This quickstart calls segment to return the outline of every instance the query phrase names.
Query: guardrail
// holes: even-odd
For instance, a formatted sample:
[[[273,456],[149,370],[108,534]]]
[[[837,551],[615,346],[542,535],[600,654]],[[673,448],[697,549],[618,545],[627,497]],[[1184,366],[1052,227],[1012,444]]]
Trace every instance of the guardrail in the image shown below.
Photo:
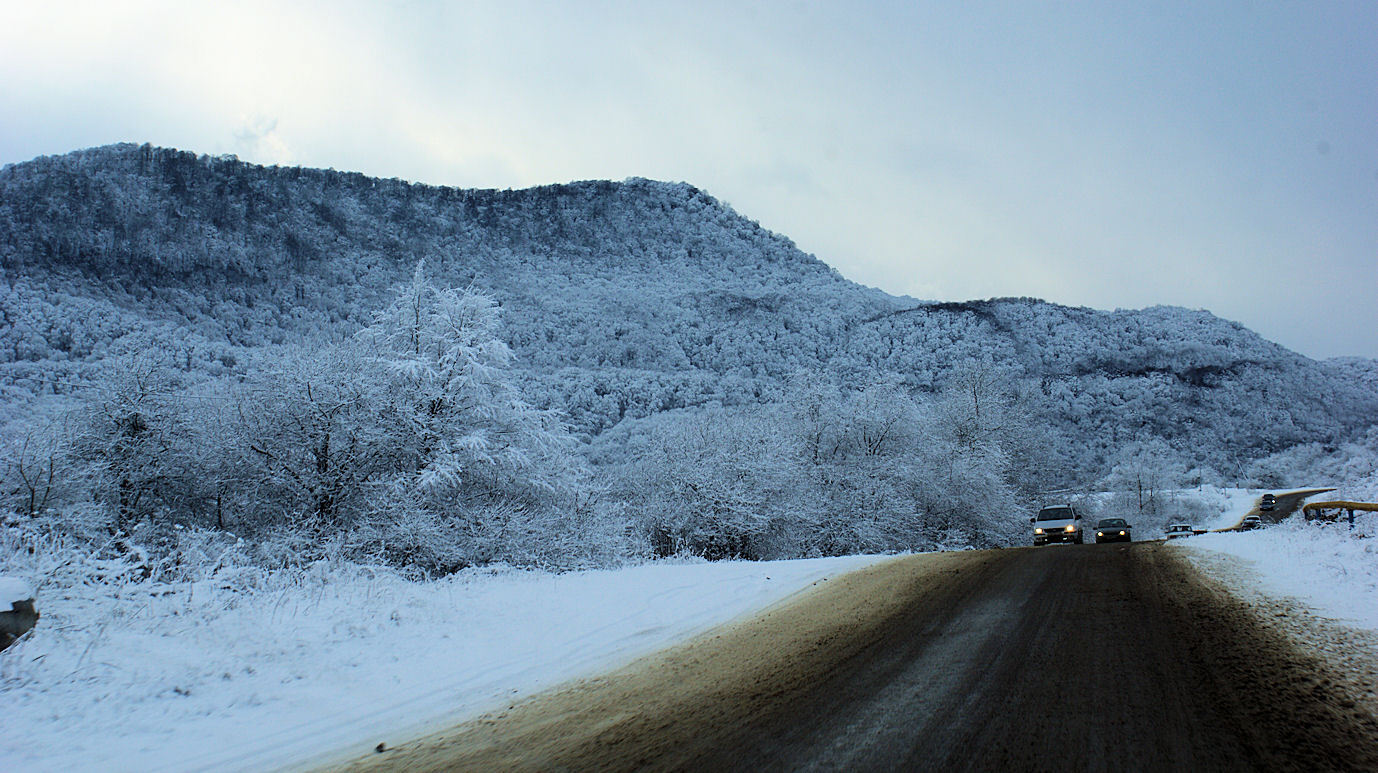
[[[1342,511],[1347,513],[1347,518],[1350,528],[1354,528],[1355,512],[1378,512],[1378,503],[1369,503],[1345,501],[1307,503],[1302,509],[1304,517],[1310,520],[1321,520],[1332,522],[1339,520]]]

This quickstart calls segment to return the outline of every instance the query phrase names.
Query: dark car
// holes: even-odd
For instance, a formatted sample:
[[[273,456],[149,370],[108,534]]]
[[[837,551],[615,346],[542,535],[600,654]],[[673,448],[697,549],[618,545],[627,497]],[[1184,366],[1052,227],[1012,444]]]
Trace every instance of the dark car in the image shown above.
[[[1259,509],[1262,511],[1271,511],[1275,509],[1276,505],[1276,499],[1274,495],[1270,493],[1267,493],[1262,496],[1260,500]]]
[[[1101,519],[1096,525],[1096,535],[1095,539],[1096,543],[1123,541],[1121,542],[1132,542],[1131,526],[1122,518]]]

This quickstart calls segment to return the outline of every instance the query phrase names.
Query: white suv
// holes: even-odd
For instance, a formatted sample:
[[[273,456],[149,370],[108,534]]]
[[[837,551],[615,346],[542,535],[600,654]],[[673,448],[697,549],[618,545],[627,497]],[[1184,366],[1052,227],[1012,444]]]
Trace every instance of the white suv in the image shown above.
[[[1082,516],[1070,505],[1056,505],[1042,508],[1036,517],[1029,519],[1034,526],[1033,542],[1035,546],[1056,542],[1083,544],[1083,535],[1081,521]]]

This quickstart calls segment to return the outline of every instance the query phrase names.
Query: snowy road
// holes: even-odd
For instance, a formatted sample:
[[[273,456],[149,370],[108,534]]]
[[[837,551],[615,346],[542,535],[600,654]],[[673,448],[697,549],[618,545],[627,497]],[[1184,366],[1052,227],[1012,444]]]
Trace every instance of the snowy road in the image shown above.
[[[1240,515],[1239,519],[1219,531],[1229,531],[1241,529],[1243,516],[1248,515],[1258,515],[1264,523],[1275,524],[1301,509],[1307,498],[1323,493],[1336,490],[1332,488],[1312,488],[1285,492],[1277,494],[1275,506],[1272,510],[1263,511],[1257,503],[1245,513]]]
[[[1157,542],[923,555],[892,561],[835,579],[793,603],[636,663],[605,677],[589,680],[417,741],[359,759],[352,768],[409,770],[668,769],[828,770],[947,769],[1378,769],[1378,721],[1342,691],[1326,663],[1299,651],[1257,621],[1248,606],[1204,580],[1173,550]]]

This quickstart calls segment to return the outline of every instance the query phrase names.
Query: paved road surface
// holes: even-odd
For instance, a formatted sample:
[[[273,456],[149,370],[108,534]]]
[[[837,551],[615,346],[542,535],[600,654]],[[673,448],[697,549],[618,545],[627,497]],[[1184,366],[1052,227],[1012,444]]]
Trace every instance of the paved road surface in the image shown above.
[[[350,769],[415,770],[1195,770],[1378,770],[1378,721],[1341,693],[1322,663],[1297,651],[1256,623],[1249,609],[1206,583],[1161,542],[1032,548],[906,557],[828,582],[781,607],[612,673],[357,761]]]

